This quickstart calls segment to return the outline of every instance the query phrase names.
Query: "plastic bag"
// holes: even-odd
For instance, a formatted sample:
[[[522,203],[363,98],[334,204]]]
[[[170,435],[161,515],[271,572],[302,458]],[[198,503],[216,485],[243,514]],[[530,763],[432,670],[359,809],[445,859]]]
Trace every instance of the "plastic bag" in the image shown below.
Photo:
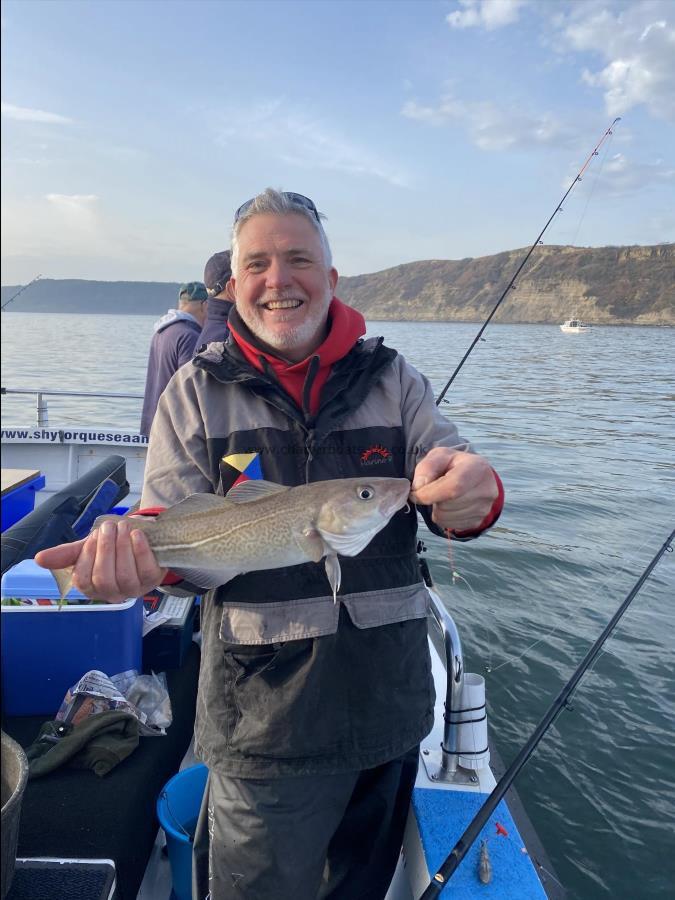
[[[164,729],[168,728],[172,722],[172,713],[165,673],[146,675],[139,675],[125,693],[127,700],[146,716],[148,724]]]
[[[136,670],[129,670],[110,677],[97,669],[86,673],[67,693],[56,716],[56,720],[76,725],[91,715],[111,709],[124,709],[139,720],[140,734],[144,736],[165,735],[165,730],[172,722],[171,704],[165,674],[140,675]]]

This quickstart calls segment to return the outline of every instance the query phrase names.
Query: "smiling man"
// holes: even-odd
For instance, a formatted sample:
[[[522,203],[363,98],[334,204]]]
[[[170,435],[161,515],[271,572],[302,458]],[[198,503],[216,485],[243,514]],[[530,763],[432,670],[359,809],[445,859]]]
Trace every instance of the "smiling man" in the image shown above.
[[[194,900],[294,900],[384,898],[396,865],[417,767],[419,743],[432,727],[434,701],[426,627],[427,599],[416,555],[417,515],[402,509],[357,557],[340,558],[342,581],[336,605],[321,563],[243,574],[207,595],[202,604],[202,655],[194,750],[210,769],[194,846]],[[474,453],[437,409],[428,381],[379,339],[363,340],[365,319],[334,296],[338,275],[315,203],[300,194],[267,190],[238,208],[233,226],[230,331],[227,343],[214,343],[178,372],[162,395],[150,440],[142,504],[165,508],[196,492],[226,493],[241,478],[261,477],[289,486],[336,478],[379,476],[405,477],[412,481],[412,497],[434,533],[472,539],[495,522],[504,500],[499,479],[485,460]],[[170,577],[157,564],[142,533],[128,519],[116,527],[107,524],[87,540],[42,552],[39,563],[54,568],[75,564],[75,584],[86,594],[112,602],[144,593]]]
[[[230,282],[239,315],[250,331],[273,352],[292,362],[299,362],[309,356],[324,340],[328,331],[328,310],[338,278],[336,270],[332,267],[327,242],[318,239],[317,231],[306,217],[292,214],[283,217],[269,212],[250,217],[251,206],[240,212],[238,222],[246,222],[238,227],[233,261],[235,274]]]

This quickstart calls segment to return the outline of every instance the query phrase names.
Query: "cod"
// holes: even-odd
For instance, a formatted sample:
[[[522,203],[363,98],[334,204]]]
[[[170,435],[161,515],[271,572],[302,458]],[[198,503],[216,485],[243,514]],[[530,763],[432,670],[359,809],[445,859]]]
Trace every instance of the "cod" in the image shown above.
[[[223,585],[239,574],[325,560],[325,569],[335,602],[341,579],[338,555],[354,556],[363,550],[398,510],[407,505],[411,482],[404,478],[373,477],[321,481],[295,487],[286,487],[261,480],[251,480],[237,484],[223,497],[211,494],[193,494],[153,518],[135,517],[132,526],[144,532],[159,564],[203,590]],[[72,584],[73,567],[52,571],[64,599]],[[106,521],[119,521],[122,516],[104,515],[95,520],[92,531]]]

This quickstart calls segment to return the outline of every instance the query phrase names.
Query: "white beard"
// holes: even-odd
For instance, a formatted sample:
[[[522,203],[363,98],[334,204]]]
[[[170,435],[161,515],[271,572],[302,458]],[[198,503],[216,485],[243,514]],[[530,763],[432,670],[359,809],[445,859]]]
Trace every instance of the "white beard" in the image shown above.
[[[313,301],[309,312],[303,321],[297,326],[279,333],[264,321],[265,310],[260,305],[253,310],[249,308],[238,307],[239,314],[251,332],[257,336],[263,343],[278,351],[290,351],[311,343],[316,336],[317,344],[323,342],[319,338],[326,320],[326,312],[332,298],[332,290],[328,287],[324,302]],[[261,304],[273,300],[293,299],[296,294],[292,290],[266,298],[261,298]],[[284,319],[283,313],[277,312],[277,320],[283,323]]]

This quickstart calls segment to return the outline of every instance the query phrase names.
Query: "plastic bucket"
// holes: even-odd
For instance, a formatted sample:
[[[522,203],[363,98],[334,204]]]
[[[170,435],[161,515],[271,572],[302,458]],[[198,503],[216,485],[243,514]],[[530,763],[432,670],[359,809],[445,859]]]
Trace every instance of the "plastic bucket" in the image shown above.
[[[15,868],[21,806],[28,775],[28,761],[22,748],[9,736],[2,732],[1,737],[1,760],[2,806],[1,810],[2,854],[1,897],[4,900],[10,888]]]
[[[194,834],[207,779],[208,770],[205,765],[200,764],[182,770],[169,780],[162,790],[157,802],[157,816],[166,836],[168,855],[172,874],[173,890],[176,900],[192,900],[192,851]]]

